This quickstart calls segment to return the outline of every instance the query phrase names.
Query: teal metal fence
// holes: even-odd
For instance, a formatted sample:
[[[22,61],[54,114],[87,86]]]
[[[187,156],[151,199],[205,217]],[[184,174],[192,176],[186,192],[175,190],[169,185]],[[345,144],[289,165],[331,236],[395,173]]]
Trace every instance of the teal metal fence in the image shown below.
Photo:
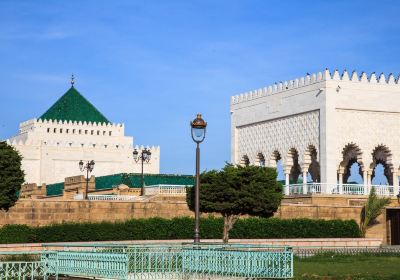
[[[57,278],[56,270],[57,270],[54,266],[55,262],[51,264],[45,255],[42,255],[42,252],[36,252],[29,251],[25,252],[6,252],[0,253],[0,279],[12,280],[16,279],[20,280],[37,279],[46,279],[52,276]]]
[[[196,245],[192,244],[168,245],[95,245],[91,246],[83,245],[48,245],[45,251],[41,253],[40,261],[22,264],[15,262],[0,262],[0,266],[5,268],[1,270],[0,279],[33,279],[46,278],[50,275],[63,275],[117,279],[197,279],[206,278],[210,279],[217,278],[264,278],[287,279],[293,277],[293,251],[288,247],[276,247],[266,246],[207,244]]]

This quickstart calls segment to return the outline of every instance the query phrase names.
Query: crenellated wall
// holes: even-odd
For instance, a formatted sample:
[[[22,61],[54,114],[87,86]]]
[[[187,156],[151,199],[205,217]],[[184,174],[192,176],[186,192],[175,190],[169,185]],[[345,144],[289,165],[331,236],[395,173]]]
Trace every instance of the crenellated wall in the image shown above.
[[[400,74],[396,79],[391,72],[387,77],[382,73],[377,77],[375,71],[368,76],[365,72],[361,72],[360,75],[355,70],[350,74],[345,70],[341,73],[337,70],[335,70],[331,73],[328,68],[324,71],[311,74],[295,79],[277,83],[272,85],[243,93],[231,97],[231,104],[235,104],[248,101],[259,98],[272,95],[283,92],[289,91],[293,89],[304,87],[313,84],[329,80],[362,83],[396,85],[400,87]]]
[[[398,190],[400,169],[400,143],[396,140],[400,138],[400,77],[395,78],[393,74],[386,75],[382,73],[379,75],[344,71],[340,73],[336,70],[332,72],[327,70],[237,95],[231,98],[231,158],[234,163],[264,164],[268,166],[276,166],[276,160],[281,159],[287,182],[294,173],[305,175],[309,172],[310,165],[314,162],[314,170],[317,175],[312,177],[313,181],[334,184],[341,180],[345,181],[349,174],[348,165],[355,161],[359,163],[364,181],[370,185],[374,174],[374,169],[378,163],[383,163],[389,184],[394,186],[396,194]]]
[[[79,160],[88,161],[93,160],[97,163],[91,175],[100,176],[121,173],[137,173],[141,172],[140,162],[135,162],[132,155],[133,149],[142,149],[146,146],[133,146],[133,137],[125,136],[124,125],[120,124],[61,121],[42,120],[33,119],[20,124],[19,134],[6,141],[16,148],[23,155],[22,166],[26,174],[25,183],[50,184],[63,181],[65,177],[74,176],[80,173],[78,166]],[[151,161],[144,164],[144,173],[159,174],[160,148],[155,146],[147,147],[152,153]]]

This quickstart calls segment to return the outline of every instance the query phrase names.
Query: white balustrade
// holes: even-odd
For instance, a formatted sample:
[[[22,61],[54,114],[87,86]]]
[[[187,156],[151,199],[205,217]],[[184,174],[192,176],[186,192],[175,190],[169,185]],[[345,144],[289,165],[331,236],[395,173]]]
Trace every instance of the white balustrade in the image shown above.
[[[378,195],[383,196],[391,196],[396,195],[398,194],[394,194],[394,188],[393,186],[385,185],[373,185],[370,187],[373,187]]]
[[[303,192],[303,184],[290,184],[289,187],[289,193],[290,195],[297,194],[302,194]]]
[[[144,189],[144,194],[147,196],[161,195],[180,196],[186,196],[186,188],[188,186],[183,185],[171,185],[161,184],[159,185],[146,186]],[[140,196],[124,195],[106,195],[108,194],[99,195],[89,194],[87,199],[94,201],[124,201],[141,200]],[[85,196],[81,193],[74,195],[74,200],[83,200]]]
[[[316,183],[307,183],[307,194],[334,194],[357,195],[364,195],[365,193],[369,194],[371,187],[375,188],[377,195],[382,196],[394,196],[398,195],[394,193],[394,187],[387,185],[377,185],[367,186],[367,190],[364,190],[365,186],[361,184],[342,184],[341,186],[338,184]],[[291,184],[287,187],[289,188],[289,195],[299,195],[303,194],[303,184]]]
[[[131,201],[136,199],[137,197],[138,196],[122,195],[88,195],[88,199],[92,201]]]
[[[181,185],[173,185],[159,184],[161,185],[146,186],[145,189],[145,195],[166,195],[177,196],[175,195],[181,196],[185,196],[186,194],[186,188],[187,186]],[[188,187],[192,187],[190,186],[188,186]]]
[[[358,184],[343,184],[343,194],[347,194],[362,195],[364,194],[364,185]]]

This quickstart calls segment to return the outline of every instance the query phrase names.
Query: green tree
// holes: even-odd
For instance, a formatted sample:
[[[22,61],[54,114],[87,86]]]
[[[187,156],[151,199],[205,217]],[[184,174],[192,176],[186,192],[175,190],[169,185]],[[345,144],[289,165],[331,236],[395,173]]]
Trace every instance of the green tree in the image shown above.
[[[360,228],[362,236],[365,237],[366,232],[368,227],[372,225],[376,222],[376,218],[382,213],[385,207],[389,204],[390,204],[390,198],[379,198],[376,193],[375,188],[372,187],[366,204],[363,208],[361,214],[361,219]]]
[[[202,173],[200,179],[201,183],[200,192],[200,211],[204,213],[220,213],[224,219],[223,242],[227,243],[229,239],[229,232],[241,215],[246,215],[264,217],[271,217],[279,206],[282,198],[282,185],[276,180],[277,176],[276,169],[272,168],[253,166],[244,166],[228,164],[220,171],[214,170]],[[189,188],[187,192],[187,202],[190,209],[194,212],[194,188]]]
[[[0,209],[8,210],[9,208],[13,206],[18,199],[17,194],[21,186],[24,182],[24,173],[21,169],[21,157],[17,151],[13,147],[9,145],[5,142],[0,142]]]

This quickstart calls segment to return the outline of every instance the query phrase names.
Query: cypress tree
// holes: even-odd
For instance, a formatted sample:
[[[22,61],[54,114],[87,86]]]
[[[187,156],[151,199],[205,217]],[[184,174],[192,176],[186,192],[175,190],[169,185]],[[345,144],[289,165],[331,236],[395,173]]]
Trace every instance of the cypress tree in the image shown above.
[[[9,208],[13,206],[18,199],[18,195],[17,194],[20,190],[21,186],[24,182],[24,173],[21,168],[21,162],[22,158],[18,152],[13,147],[9,145],[5,142],[0,142],[0,209],[8,210]]]

